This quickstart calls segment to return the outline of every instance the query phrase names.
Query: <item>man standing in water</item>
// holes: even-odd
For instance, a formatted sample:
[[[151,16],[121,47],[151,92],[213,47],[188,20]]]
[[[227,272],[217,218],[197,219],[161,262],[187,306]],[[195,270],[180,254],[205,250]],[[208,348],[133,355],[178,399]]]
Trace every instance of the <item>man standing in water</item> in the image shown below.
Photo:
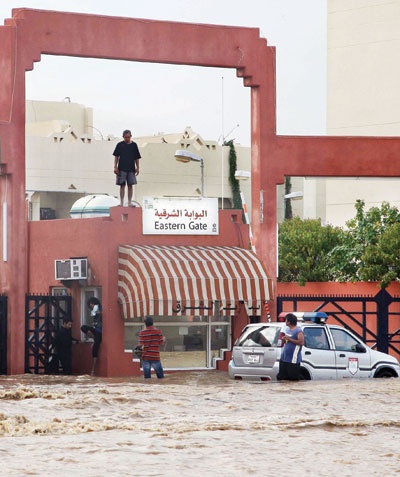
[[[139,160],[141,157],[137,144],[131,140],[132,135],[130,130],[123,130],[123,140],[117,144],[113,153],[114,157],[114,172],[116,175],[116,184],[120,186],[120,205],[123,206],[125,194],[125,186],[128,185],[128,205],[131,205],[133,190],[133,185],[137,183],[136,177],[139,173]]]
[[[145,380],[151,378],[151,367],[155,370],[158,379],[162,379],[164,376],[163,368],[160,359],[160,346],[165,343],[165,338],[160,330],[154,327],[153,317],[147,316],[144,321],[146,328],[140,331],[139,336],[139,346],[142,346],[142,365]]]
[[[290,313],[286,315],[286,321],[287,329],[283,338],[284,343],[279,364],[279,372],[277,376],[277,380],[286,380],[297,381],[301,379],[300,367],[301,359],[301,350],[304,343],[304,334],[301,329],[297,325],[297,318],[294,314]]]

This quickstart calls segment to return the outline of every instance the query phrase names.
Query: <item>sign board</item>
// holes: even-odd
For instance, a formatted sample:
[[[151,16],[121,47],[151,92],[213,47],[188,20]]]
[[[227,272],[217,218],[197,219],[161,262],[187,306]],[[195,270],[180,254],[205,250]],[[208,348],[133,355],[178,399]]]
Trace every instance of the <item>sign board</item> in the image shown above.
[[[146,196],[143,199],[142,215],[143,225],[143,234],[178,235],[219,235],[218,207],[218,198],[179,198],[175,197],[169,198],[158,198]]]

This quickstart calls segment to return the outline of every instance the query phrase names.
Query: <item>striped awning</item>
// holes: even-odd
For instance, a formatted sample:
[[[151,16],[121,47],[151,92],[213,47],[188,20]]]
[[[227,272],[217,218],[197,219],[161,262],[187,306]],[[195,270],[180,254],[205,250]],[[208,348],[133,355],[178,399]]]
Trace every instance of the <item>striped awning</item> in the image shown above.
[[[247,305],[249,315],[260,315],[264,302],[269,299],[268,277],[262,263],[253,252],[238,247],[208,246],[140,246],[124,245],[119,247],[118,294],[124,317],[126,319],[149,315],[161,316],[186,315],[233,315],[237,310],[238,301],[242,301]]]

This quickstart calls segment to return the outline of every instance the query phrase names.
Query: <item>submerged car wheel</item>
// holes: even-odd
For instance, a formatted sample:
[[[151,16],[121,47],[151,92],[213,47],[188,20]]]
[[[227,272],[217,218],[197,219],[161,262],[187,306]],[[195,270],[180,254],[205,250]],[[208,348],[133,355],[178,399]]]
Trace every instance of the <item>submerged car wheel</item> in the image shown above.
[[[391,378],[395,376],[391,370],[387,369],[383,369],[383,370],[378,371],[374,377],[377,378]]]
[[[301,376],[301,380],[311,380],[311,377],[309,373],[305,368],[301,368],[300,371]]]

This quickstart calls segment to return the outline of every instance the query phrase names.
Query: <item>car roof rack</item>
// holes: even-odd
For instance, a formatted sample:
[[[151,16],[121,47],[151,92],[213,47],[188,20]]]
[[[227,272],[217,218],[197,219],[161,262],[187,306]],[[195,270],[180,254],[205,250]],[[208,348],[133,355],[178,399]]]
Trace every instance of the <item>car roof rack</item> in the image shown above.
[[[311,322],[320,324],[324,324],[327,320],[328,319],[328,315],[324,312],[281,312],[278,317],[278,321],[282,321],[282,322],[286,321],[286,315],[290,313],[295,315],[297,318],[299,322]]]

